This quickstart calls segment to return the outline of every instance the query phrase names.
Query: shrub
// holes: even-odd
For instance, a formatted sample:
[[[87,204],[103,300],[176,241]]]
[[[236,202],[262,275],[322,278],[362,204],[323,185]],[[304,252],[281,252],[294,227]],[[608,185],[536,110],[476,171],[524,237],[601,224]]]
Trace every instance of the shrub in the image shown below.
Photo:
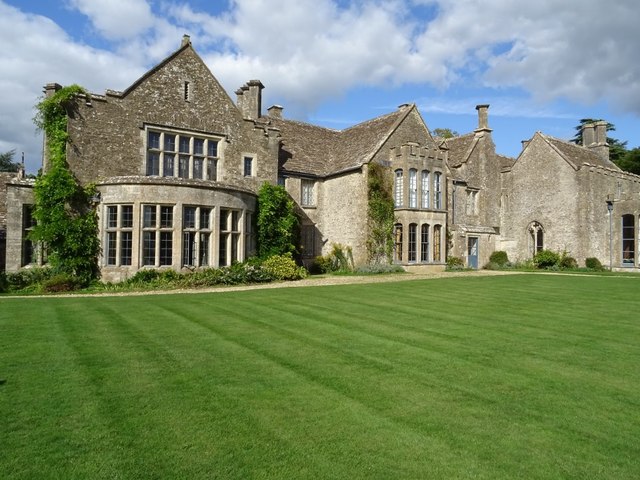
[[[288,253],[295,253],[299,234],[299,220],[296,216],[294,202],[287,192],[284,187],[264,183],[258,193],[257,231],[258,249],[259,254],[263,259],[273,255],[282,255]]]
[[[315,257],[313,262],[310,268],[310,273],[316,274],[321,273],[328,273],[332,271],[332,262],[330,256],[319,256]]]
[[[489,262],[496,265],[500,267],[506,266],[509,262],[507,252],[503,251],[495,251],[490,255]]]
[[[446,265],[446,269],[450,271],[461,270],[465,268],[463,259],[461,257],[449,256],[451,257],[447,257]]]
[[[50,293],[69,292],[80,288],[83,282],[78,278],[65,273],[59,273],[43,281],[42,286],[43,291]]]
[[[572,257],[565,254],[563,254],[558,264],[560,268],[565,269],[577,269],[578,265],[576,259]]]
[[[351,247],[338,244],[332,244],[332,249],[330,253],[322,257],[316,257],[313,268],[322,273],[339,272],[349,272],[354,270],[354,265],[352,251]]]
[[[131,277],[125,283],[132,284],[149,284],[156,280],[160,275],[159,271],[155,269],[143,269],[138,271]]]
[[[600,262],[598,258],[594,257],[588,257],[590,258],[586,258],[585,263],[586,268],[596,271],[602,271],[605,269],[604,268],[601,262]]]
[[[6,274],[7,287],[7,291],[18,291],[39,286],[44,281],[52,276],[53,274],[52,270],[48,268],[28,268],[12,273]]]
[[[307,272],[304,268],[297,265],[290,254],[285,254],[283,255],[275,255],[264,260],[262,266],[271,277],[277,280],[296,280],[304,278],[307,276]]]
[[[561,257],[559,253],[549,250],[542,250],[536,254],[533,259],[535,265],[540,269],[549,269],[553,267],[558,265]]]
[[[8,289],[8,282],[6,276],[7,275],[3,272],[0,272],[0,293],[3,293],[7,291]]]

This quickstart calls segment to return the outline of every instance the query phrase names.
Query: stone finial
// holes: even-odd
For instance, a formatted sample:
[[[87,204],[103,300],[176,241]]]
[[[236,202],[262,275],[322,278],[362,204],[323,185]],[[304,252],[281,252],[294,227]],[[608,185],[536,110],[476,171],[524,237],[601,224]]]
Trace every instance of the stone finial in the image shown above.
[[[181,44],[181,48],[191,44],[190,36],[188,34],[184,34],[182,38]]]
[[[486,131],[490,132],[491,130],[488,125],[488,114],[489,104],[476,105],[476,109],[478,112],[478,128],[474,131],[477,132]]]

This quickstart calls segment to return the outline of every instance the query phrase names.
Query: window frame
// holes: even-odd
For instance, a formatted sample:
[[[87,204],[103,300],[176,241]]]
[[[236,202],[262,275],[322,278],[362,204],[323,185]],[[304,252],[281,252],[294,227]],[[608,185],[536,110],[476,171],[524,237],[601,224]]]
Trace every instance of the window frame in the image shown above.
[[[404,174],[403,169],[396,169],[394,172],[394,208],[402,208],[404,205]]]
[[[632,267],[635,265],[636,253],[636,244],[635,231],[636,229],[635,214],[625,214],[621,216],[621,249],[620,253],[621,257],[621,265],[627,267]]]
[[[243,158],[242,168],[243,176],[247,178],[250,177],[255,177],[255,170],[256,166],[255,164],[256,160],[255,159],[255,155],[247,154],[243,154],[242,158]]]
[[[315,197],[315,180],[309,179],[301,179],[301,206],[306,207],[312,207],[316,206]]]
[[[418,197],[417,174],[417,169],[411,168],[409,171],[409,208],[418,208],[418,202],[417,197]]]
[[[172,129],[149,125],[145,127],[145,166],[144,170],[146,176],[155,176],[217,181],[219,175],[218,171],[223,137],[215,135],[207,135],[195,132]]]
[[[442,172],[436,171],[434,174],[434,208],[440,211],[443,207],[442,198]]]
[[[155,204],[145,203],[140,205],[141,211],[141,215],[140,262],[142,267],[168,267],[173,265],[174,243],[175,205],[163,204]]]
[[[421,208],[426,209],[430,209],[430,180],[431,178],[429,170],[421,170]]]

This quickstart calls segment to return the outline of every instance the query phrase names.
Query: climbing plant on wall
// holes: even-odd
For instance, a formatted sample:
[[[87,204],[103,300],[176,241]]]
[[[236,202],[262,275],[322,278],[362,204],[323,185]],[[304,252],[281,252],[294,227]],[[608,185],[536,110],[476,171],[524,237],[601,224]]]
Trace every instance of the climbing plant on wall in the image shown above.
[[[367,241],[368,258],[370,263],[390,263],[392,259],[393,243],[393,227],[395,222],[391,175],[389,169],[377,163],[371,162],[368,169],[368,215],[369,231]]]
[[[38,175],[34,188],[35,206],[33,214],[37,223],[32,232],[31,238],[46,245],[50,265],[56,271],[77,277],[81,282],[87,283],[98,275],[97,261],[99,248],[97,216],[91,200],[95,192],[95,186],[82,187],[69,169],[66,159],[66,149],[70,139],[67,130],[67,119],[75,110],[75,99],[78,95],[87,93],[80,86],[72,85],[61,89],[51,96],[43,99],[36,107],[37,111],[34,122],[45,133],[48,158],[47,170]]]
[[[258,255],[263,258],[274,255],[295,254],[297,249],[299,226],[299,220],[295,213],[294,203],[284,187],[270,184],[265,182],[259,190],[258,199],[257,234],[258,244]]]

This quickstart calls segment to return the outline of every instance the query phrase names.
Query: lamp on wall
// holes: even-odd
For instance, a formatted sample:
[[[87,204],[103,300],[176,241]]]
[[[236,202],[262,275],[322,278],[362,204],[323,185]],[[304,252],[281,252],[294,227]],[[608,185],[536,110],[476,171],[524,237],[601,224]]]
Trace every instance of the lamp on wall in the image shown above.
[[[608,197],[606,201],[609,218],[609,255],[610,259],[609,263],[610,271],[612,271],[612,261],[613,256],[612,253],[613,250],[612,245],[612,219],[613,205],[613,201]]]

